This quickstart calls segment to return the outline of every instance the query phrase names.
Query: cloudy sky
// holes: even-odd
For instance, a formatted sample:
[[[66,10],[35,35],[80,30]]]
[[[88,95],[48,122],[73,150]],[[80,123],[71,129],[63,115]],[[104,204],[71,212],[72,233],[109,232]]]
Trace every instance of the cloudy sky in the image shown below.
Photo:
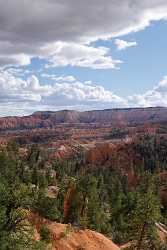
[[[72,109],[82,110],[129,107],[167,106],[167,0],[161,0],[62,0],[0,0],[0,116],[13,115],[26,115],[38,110],[49,110]]]

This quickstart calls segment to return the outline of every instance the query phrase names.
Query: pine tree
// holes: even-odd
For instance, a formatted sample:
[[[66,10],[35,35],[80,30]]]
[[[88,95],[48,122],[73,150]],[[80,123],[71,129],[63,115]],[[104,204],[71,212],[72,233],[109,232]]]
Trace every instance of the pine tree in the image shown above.
[[[146,178],[144,178],[144,183],[142,184],[137,192],[136,197],[136,205],[134,209],[131,214],[130,221],[130,231],[131,239],[132,243],[130,249],[143,250],[150,249],[155,250],[159,250],[160,243],[155,224],[160,218],[160,206],[159,201],[156,194],[156,190],[154,182],[154,178],[152,178],[150,174],[147,174]]]

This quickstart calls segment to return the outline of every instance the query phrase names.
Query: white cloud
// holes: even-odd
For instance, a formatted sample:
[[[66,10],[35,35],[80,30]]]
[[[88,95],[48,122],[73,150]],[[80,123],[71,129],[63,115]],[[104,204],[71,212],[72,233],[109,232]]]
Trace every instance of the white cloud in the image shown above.
[[[123,106],[127,104],[125,100],[114,94],[110,91],[109,90],[105,90],[103,86],[97,85],[85,85],[84,83],[80,82],[76,82],[72,83],[55,83],[53,87],[53,93],[45,98],[43,98],[42,103],[48,105],[48,104],[53,105],[61,106],[65,104],[69,106],[70,105],[88,105],[97,104],[97,105],[102,104],[106,104],[114,106]]]
[[[50,60],[55,66],[61,66],[70,65],[82,67],[89,67],[99,69],[114,68],[118,61],[111,58],[106,49],[94,48],[87,46],[92,41],[96,41],[99,39],[109,39],[133,32],[143,29],[149,25],[151,21],[159,20],[167,18],[167,0],[139,0],[141,1],[127,0],[118,1],[112,0],[83,0],[57,0],[53,1],[49,0],[5,0],[0,0],[0,62],[0,66],[11,65],[27,65],[33,57],[41,56],[44,47],[50,46],[50,52],[48,51],[43,55],[46,60]],[[67,45],[59,51],[51,45],[60,42]],[[69,58],[69,48],[73,43],[72,52],[72,59]],[[94,55],[97,51],[97,56]]]
[[[63,81],[64,76],[56,76],[58,80],[49,85],[40,83],[38,78],[34,75],[32,75],[25,80],[12,74],[13,73],[9,70],[0,70],[0,116],[7,114],[29,114],[36,110],[49,110],[72,109],[88,110],[93,109],[113,108],[128,107],[134,107],[167,106],[167,75],[156,85],[151,89],[142,94],[136,94],[127,98],[123,98],[115,94],[110,90],[105,89],[102,85],[98,85],[91,81],[81,82],[76,80],[72,81]]]
[[[74,76],[70,75],[63,76],[59,76],[52,74],[48,74],[44,73],[40,75],[44,78],[47,78],[51,80],[53,80],[59,82],[72,82],[76,81],[76,78]]]
[[[33,75],[24,80],[14,75],[8,70],[0,70],[0,115],[3,115],[6,109],[6,114],[14,114],[17,110],[19,115],[22,109],[22,114],[26,114],[33,111],[38,110],[43,110],[47,109],[52,110],[57,110],[63,108],[61,107],[71,108],[90,109],[96,107],[113,107],[126,106],[127,104],[126,100],[116,95],[110,91],[105,89],[104,87],[100,85],[94,84],[90,81],[85,82],[87,83],[77,81],[77,80],[69,82],[68,81],[62,82],[62,77],[57,77],[59,81],[56,82],[51,85],[41,84],[38,79],[35,75]],[[72,76],[71,79],[67,79],[72,81]]]
[[[116,45],[118,50],[123,50],[129,47],[132,47],[137,46],[137,42],[133,41],[127,41],[119,39],[115,39],[115,45]]]
[[[26,81],[18,77],[16,77],[6,70],[5,71],[1,70],[0,73],[0,104],[3,103],[7,105],[9,104],[7,103],[12,103],[14,104],[28,102],[28,103],[41,101],[41,96],[43,95],[44,96],[49,95],[51,90],[51,86],[47,85],[44,86],[40,85],[38,79],[33,75],[26,80]]]
[[[100,47],[96,48],[89,46],[74,43],[70,43],[58,42],[53,44],[49,44],[45,46],[41,49],[41,57],[42,57],[49,54],[48,59],[50,63],[46,66],[48,67],[69,66],[86,67],[94,69],[105,69],[116,68],[117,64],[121,63],[121,61],[112,59],[112,58],[109,54],[109,49],[105,47]]]
[[[93,107],[99,107],[129,106],[133,105],[138,106],[149,106],[162,105],[167,106],[166,81],[166,77],[151,90],[141,95],[136,94],[130,97],[126,100],[114,94],[110,91],[90,81],[83,82],[79,82],[72,76],[59,76],[55,75],[45,76],[53,81],[52,85],[40,83],[38,79],[32,71],[25,71],[24,80],[22,79],[24,66],[30,64],[32,59],[37,57],[45,60],[47,67],[62,67],[66,66],[81,67],[95,69],[109,69],[118,68],[120,61],[112,57],[111,51],[105,47],[95,47],[94,43],[90,43],[102,39],[116,39],[118,49],[124,49],[131,46],[137,46],[136,42],[117,39],[123,35],[141,30],[150,25],[151,22],[161,20],[167,18],[167,0],[142,0],[138,1],[130,0],[123,0],[119,1],[111,0],[107,0],[103,1],[99,0],[53,0],[11,0],[0,0],[0,103],[0,108],[3,112],[9,108],[8,113],[13,110],[29,112],[33,110],[42,109],[54,109],[64,107],[80,107],[87,109]],[[17,67],[5,70],[7,66],[15,65]],[[23,66],[21,69],[17,66]]]
[[[134,95],[129,97],[129,105],[134,106],[148,107],[161,106],[167,106],[167,76],[165,76],[162,81],[161,81],[155,86],[154,86],[152,90],[147,91],[143,94],[139,95],[139,94]]]
[[[18,66],[23,66],[27,65],[31,63],[31,59],[30,56],[29,56],[25,54],[15,54],[17,55],[11,54],[13,55],[0,55],[0,67],[11,66],[13,65]]]

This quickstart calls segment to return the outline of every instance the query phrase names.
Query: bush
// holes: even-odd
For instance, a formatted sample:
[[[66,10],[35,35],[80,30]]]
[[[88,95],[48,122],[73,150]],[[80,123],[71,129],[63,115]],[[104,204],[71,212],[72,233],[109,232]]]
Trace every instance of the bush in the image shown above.
[[[44,196],[46,195],[43,195],[43,194],[39,196],[37,201],[36,204],[35,209],[41,216],[53,221],[61,219],[60,218],[60,213],[57,207],[57,203],[56,199]]]
[[[61,234],[61,236],[59,237],[63,238],[67,237],[72,231],[72,229],[71,225],[67,225],[64,230]]]
[[[44,225],[40,228],[40,232],[41,240],[47,242],[48,244],[51,240],[51,234],[48,228]]]

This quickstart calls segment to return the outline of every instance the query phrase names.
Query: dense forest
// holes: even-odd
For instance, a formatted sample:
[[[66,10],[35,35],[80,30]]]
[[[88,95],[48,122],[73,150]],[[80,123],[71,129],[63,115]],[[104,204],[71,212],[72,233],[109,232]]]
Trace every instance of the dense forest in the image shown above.
[[[30,219],[32,213],[49,220],[67,224],[71,227],[80,228],[87,228],[101,232],[118,244],[130,243],[127,249],[132,249],[143,250],[148,249],[163,250],[167,249],[167,245],[160,240],[156,224],[167,222],[167,204],[162,203],[160,197],[160,192],[163,184],[160,177],[160,173],[166,169],[166,159],[167,154],[166,150],[167,140],[162,137],[145,135],[139,138],[132,146],[137,156],[141,156],[140,166],[136,166],[134,162],[133,167],[137,172],[138,177],[136,183],[133,187],[129,187],[127,176],[120,171],[121,167],[117,168],[112,164],[120,164],[119,160],[114,162],[109,166],[85,166],[83,160],[79,157],[75,159],[68,160],[58,160],[51,163],[47,161],[46,156],[41,153],[38,145],[34,145],[28,148],[26,154],[21,154],[18,145],[13,141],[8,143],[7,147],[1,149],[0,154],[0,249],[5,250],[38,249],[47,249],[47,245],[51,240],[51,236],[49,230],[45,227],[41,225],[40,232],[40,241],[35,241],[33,223]]]

